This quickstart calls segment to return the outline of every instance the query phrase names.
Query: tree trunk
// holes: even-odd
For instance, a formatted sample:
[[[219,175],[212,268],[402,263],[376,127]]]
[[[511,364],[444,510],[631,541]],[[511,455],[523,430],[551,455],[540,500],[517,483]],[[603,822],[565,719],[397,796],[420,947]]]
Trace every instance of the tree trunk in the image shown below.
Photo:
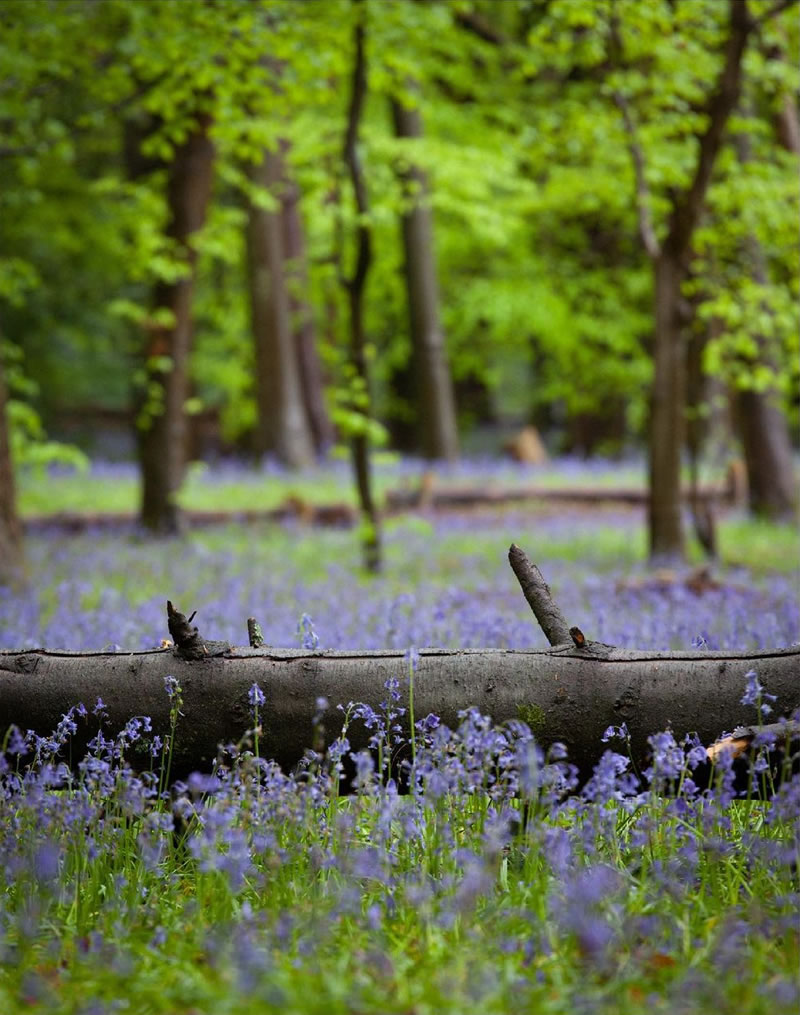
[[[774,519],[791,520],[796,517],[797,497],[793,457],[786,417],[777,402],[777,393],[746,389],[736,393],[738,423],[746,462],[750,509],[754,514]]]
[[[652,391],[649,448],[650,497],[648,511],[651,560],[661,563],[684,558],[684,544],[681,510],[680,466],[684,432],[685,379],[685,343],[679,310],[684,272],[680,260],[671,252],[662,251],[655,263],[656,316],[654,342],[654,375]]]
[[[21,578],[23,566],[23,550],[22,527],[16,510],[15,485],[10,443],[10,427],[7,409],[7,390],[3,362],[2,344],[0,347],[0,586],[12,584]]]
[[[650,557],[654,562],[682,559],[685,551],[678,495],[685,403],[685,356],[682,321],[682,284],[686,276],[693,235],[703,211],[707,191],[729,117],[739,98],[741,87],[741,67],[749,33],[755,28],[745,0],[728,0],[729,29],[721,72],[705,108],[707,123],[705,131],[698,139],[698,153],[692,180],[687,188],[673,197],[666,238],[660,244],[650,220],[649,197],[643,156],[626,98],[619,92],[614,95],[628,134],[635,175],[639,230],[645,249],[654,262],[655,298],[654,374],[650,431]],[[623,58],[618,22],[612,13],[611,36],[617,62]]]
[[[358,219],[356,234],[356,257],[352,277],[341,279],[348,296],[351,341],[350,358],[359,387],[353,407],[359,417],[359,424],[351,438],[351,450],[362,521],[362,543],[365,568],[376,574],[381,568],[380,519],[372,493],[368,430],[371,414],[369,382],[363,314],[363,297],[372,255],[370,226],[367,221],[369,207],[366,184],[358,150],[358,138],[362,113],[367,93],[367,65],[365,49],[365,0],[353,0],[359,9],[354,32],[355,48],[351,90],[343,152],[343,158],[351,180]]]
[[[427,173],[412,165],[402,173],[410,206],[402,215],[402,231],[405,261],[405,276],[410,318],[410,328],[417,385],[421,446],[426,457],[453,460],[458,457],[458,436],[453,387],[439,315],[439,300],[434,245],[432,215],[430,207]],[[400,138],[422,138],[423,132],[419,110],[406,107],[398,99],[392,99],[392,110],[396,136]]]
[[[750,509],[754,514],[771,518],[791,520],[796,514],[797,500],[793,456],[788,421],[779,404],[780,395],[774,386],[765,390],[743,389],[736,392],[736,413],[747,470]],[[753,278],[759,285],[766,286],[768,282],[768,271],[764,252],[756,236],[750,235],[745,240],[743,252]],[[752,154],[749,136],[739,133],[734,140],[739,162],[744,165],[751,160]],[[764,335],[758,334],[754,336],[758,350],[758,362],[775,370],[775,364]]]
[[[289,297],[285,272],[281,212],[250,205],[247,232],[248,268],[256,367],[255,381],[258,416],[254,445],[258,456],[273,452],[286,465],[296,468],[307,464],[313,459],[313,443],[303,399],[298,361],[292,335]],[[251,180],[275,196],[282,177],[282,161],[279,152],[267,151],[261,163],[251,168]]]
[[[786,150],[800,156],[800,121],[798,117],[797,105],[794,96],[788,91],[784,96],[781,108],[777,117],[776,130],[780,142]]]
[[[154,312],[167,311],[171,320],[167,323],[157,323],[148,329],[145,363],[148,378],[144,401],[139,412],[139,449],[142,474],[141,523],[151,531],[166,534],[178,532],[180,521],[177,494],[183,479],[188,429],[184,407],[188,392],[188,369],[192,332],[192,304],[196,256],[189,239],[204,223],[212,185],[214,150],[208,135],[209,117],[203,117],[197,128],[175,152],[168,171],[167,196],[169,219],[167,234],[174,242],[187,267],[187,275],[175,282],[160,282],[154,291]]]
[[[334,443],[335,435],[325,401],[323,370],[317,347],[312,310],[308,300],[308,288],[307,259],[304,227],[299,208],[299,188],[285,175],[281,199],[281,211],[285,266],[289,297],[291,324],[298,364],[303,399],[311,430],[315,451],[323,455]]]
[[[133,715],[150,715],[155,734],[169,733],[171,703],[163,687],[168,674],[179,680],[183,698],[172,767],[173,777],[185,777],[192,769],[209,770],[221,743],[238,742],[253,723],[247,692],[257,682],[267,697],[260,714],[262,753],[290,769],[311,744],[318,698],[329,700],[323,722],[329,743],[341,730],[343,714],[335,706],[364,701],[378,711],[387,694],[384,682],[393,677],[401,682],[404,707],[408,707],[409,662],[403,651],[314,653],[297,650],[237,648],[223,655],[188,662],[171,650],[133,653],[0,652],[0,736],[10,723],[48,735],[71,706],[81,701],[90,710],[99,695],[104,701],[114,733]],[[800,703],[800,648],[754,654],[709,652],[660,653],[624,651],[601,646],[597,653],[569,645],[543,651],[471,650],[422,650],[414,677],[414,719],[433,713],[453,729],[459,723],[459,712],[473,705],[498,722],[522,718],[545,749],[557,741],[566,744],[570,758],[585,778],[607,747],[601,739],[607,726],[627,723],[634,760],[641,764],[648,751],[647,736],[670,726],[677,739],[694,730],[707,745],[721,733],[753,720],[753,708],[740,705],[748,671],[754,668],[768,693],[777,695],[779,714],[790,714]],[[356,724],[347,732],[353,749],[366,748],[369,732]],[[401,719],[407,735],[410,714]],[[79,745],[73,746],[72,757],[79,757]],[[97,731],[90,722],[87,737]]]

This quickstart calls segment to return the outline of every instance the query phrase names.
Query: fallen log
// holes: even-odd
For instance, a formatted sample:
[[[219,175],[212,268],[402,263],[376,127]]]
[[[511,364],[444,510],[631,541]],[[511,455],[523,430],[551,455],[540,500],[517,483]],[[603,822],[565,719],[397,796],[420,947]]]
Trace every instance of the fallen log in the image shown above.
[[[485,485],[478,487],[415,489],[387,490],[385,501],[387,513],[395,513],[424,506],[435,510],[462,509],[470,507],[495,506],[534,501],[597,505],[615,503],[632,506],[646,506],[649,501],[649,490],[637,487],[536,487],[532,486],[514,487],[495,487]],[[731,503],[731,493],[727,486],[719,484],[700,488],[694,496],[701,502]],[[687,502],[692,495],[689,488],[684,488],[681,495]]]
[[[490,487],[437,488],[424,478],[418,487],[387,490],[381,514],[391,516],[417,510],[447,511],[535,502],[598,506],[612,503],[643,508],[649,501],[647,489],[635,487]],[[182,520],[190,527],[204,527],[228,523],[246,524],[293,521],[320,527],[349,528],[356,524],[358,513],[354,506],[346,502],[315,504],[300,496],[289,495],[275,508],[228,510],[182,510]],[[115,530],[138,525],[138,516],[132,512],[55,512],[27,515],[22,521],[25,533],[45,532],[54,529],[77,534],[88,529]],[[729,487],[720,484],[699,489],[696,494],[696,500],[724,505],[732,502]],[[687,488],[681,495],[688,500],[691,493]]]
[[[765,692],[776,696],[774,715],[789,715],[800,706],[800,646],[759,653],[694,651],[665,653],[624,650],[589,640],[578,627],[568,627],[537,568],[514,546],[508,554],[529,603],[540,618],[552,647],[544,651],[422,649],[415,660],[412,685],[416,720],[435,712],[446,725],[457,727],[461,710],[474,706],[498,722],[521,718],[531,727],[542,747],[563,742],[582,776],[587,776],[607,746],[601,741],[607,726],[627,724],[633,758],[640,764],[648,753],[647,735],[670,727],[678,738],[695,731],[706,745],[753,718],[753,708],[740,704],[749,670],[755,669]],[[310,745],[320,698],[328,699],[322,722],[329,742],[341,731],[342,714],[335,706],[362,701],[377,711],[387,696],[386,681],[397,679],[407,708],[411,662],[402,651],[310,651],[269,647],[236,647],[207,640],[169,603],[169,627],[175,644],[153,651],[79,653],[39,649],[0,652],[0,735],[12,724],[48,736],[70,707],[81,701],[89,710],[102,697],[112,730],[118,730],[134,715],[150,715],[154,733],[169,733],[171,701],[165,690],[165,678],[174,676],[181,688],[182,703],[171,768],[175,776],[211,766],[219,744],[238,741],[254,723],[248,692],[258,682],[267,700],[259,712],[261,752],[288,768],[296,764]],[[348,734],[355,750],[366,745],[370,733],[353,725]],[[86,731],[82,743],[96,732],[96,726]]]

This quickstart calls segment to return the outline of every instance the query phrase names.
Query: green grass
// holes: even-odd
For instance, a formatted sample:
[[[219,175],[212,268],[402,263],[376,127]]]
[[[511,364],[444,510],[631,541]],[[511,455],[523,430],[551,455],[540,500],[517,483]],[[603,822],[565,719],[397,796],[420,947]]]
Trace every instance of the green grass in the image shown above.
[[[492,846],[492,809],[487,795],[449,796],[420,805],[416,818],[426,830],[413,839],[403,829],[414,802],[369,795],[339,799],[333,786],[321,800],[290,791],[264,805],[251,762],[245,762],[234,812],[221,820],[246,841],[255,861],[241,881],[223,873],[221,839],[194,855],[133,808],[123,782],[111,796],[84,802],[88,825],[69,825],[68,814],[82,802],[75,791],[61,791],[51,803],[51,825],[62,829],[63,865],[57,882],[42,883],[23,868],[5,901],[10,920],[0,972],[0,1009],[5,1013],[128,1010],[140,1013],[229,1013],[290,1012],[329,1015],[363,1013],[562,1012],[574,1006],[596,1012],[721,1012],[774,1015],[783,1010],[770,989],[795,982],[800,953],[791,895],[795,878],[788,867],[765,862],[744,843],[792,842],[791,823],[765,825],[766,804],[743,800],[724,811],[698,804],[682,816],[668,800],[654,795],[633,808],[592,807],[537,814],[525,832]],[[578,915],[560,919],[570,878],[588,869],[609,871],[610,888],[596,901],[587,894],[579,905],[613,935],[613,947],[596,954]],[[4,817],[34,843],[41,837],[42,809],[24,798]],[[558,829],[571,838],[575,852],[565,882],[555,874],[548,836]],[[668,871],[687,843],[700,854],[691,886]],[[160,842],[162,853],[147,860],[142,844]],[[364,849],[378,850],[377,864],[363,866]],[[772,921],[787,926],[784,936],[764,929]],[[165,814],[163,803],[146,807],[150,815]]]

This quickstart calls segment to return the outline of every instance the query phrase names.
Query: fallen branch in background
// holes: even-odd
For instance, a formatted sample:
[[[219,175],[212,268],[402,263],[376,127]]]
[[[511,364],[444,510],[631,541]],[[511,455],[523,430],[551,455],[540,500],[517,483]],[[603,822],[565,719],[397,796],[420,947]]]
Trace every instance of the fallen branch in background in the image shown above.
[[[412,511],[444,511],[539,502],[582,505],[620,504],[637,507],[647,506],[650,493],[643,487],[571,487],[554,488],[530,486],[512,487],[495,486],[465,487],[438,486],[433,472],[424,472],[418,484],[386,492],[381,515],[390,516]],[[190,526],[197,527],[236,522],[245,523],[295,521],[321,527],[353,527],[359,518],[355,506],[343,501],[318,505],[297,494],[289,494],[277,507],[269,509],[235,510],[184,510],[181,515]],[[136,524],[137,518],[134,512],[58,512],[50,514],[29,515],[22,520],[25,531],[33,532],[56,528],[75,533],[90,528],[112,529]],[[694,499],[700,503],[722,506],[740,506],[741,495],[730,478],[727,482],[699,488]],[[688,503],[691,498],[691,490],[685,489],[682,495]]]

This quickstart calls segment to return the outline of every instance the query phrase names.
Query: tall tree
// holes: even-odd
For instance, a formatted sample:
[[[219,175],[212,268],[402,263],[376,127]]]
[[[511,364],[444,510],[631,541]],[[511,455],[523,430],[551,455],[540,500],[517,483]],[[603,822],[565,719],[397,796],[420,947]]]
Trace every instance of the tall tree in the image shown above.
[[[16,508],[14,476],[11,454],[10,431],[7,406],[8,393],[3,364],[3,350],[0,342],[0,585],[9,584],[19,579],[22,573],[23,553],[22,529]]]
[[[269,199],[271,206],[265,207],[260,203],[250,203],[247,230],[248,274],[256,366],[256,385],[258,416],[255,437],[255,451],[259,456],[272,451],[289,467],[301,467],[313,459],[313,442],[303,397],[298,357],[292,332],[289,289],[287,285],[282,215],[278,194],[283,178],[283,163],[279,150],[269,150],[250,172],[251,179]]]
[[[453,388],[443,331],[440,321],[438,285],[428,179],[424,170],[410,162],[401,174],[406,190],[405,197],[406,205],[402,214],[402,236],[405,262],[404,271],[409,311],[421,444],[425,455],[430,458],[453,460],[458,457],[458,435]],[[391,103],[395,133],[398,138],[419,139],[423,136],[422,116],[418,107],[406,105],[403,100],[393,96]]]
[[[614,93],[628,133],[635,176],[639,231],[644,248],[653,263],[655,292],[654,365],[649,442],[650,501],[649,506],[650,556],[654,560],[684,557],[684,545],[681,515],[680,469],[685,421],[686,389],[684,336],[686,317],[682,288],[688,274],[694,234],[702,214],[714,166],[723,143],[725,128],[741,94],[742,62],[749,37],[759,22],[751,16],[747,0],[729,0],[722,66],[703,110],[704,130],[697,137],[697,152],[689,185],[670,193],[666,235],[660,240],[653,225],[643,152],[626,97],[620,89]],[[625,61],[620,20],[613,11],[610,23],[612,60],[618,67]],[[780,0],[762,19],[788,6]]]
[[[168,222],[166,233],[182,266],[179,277],[158,282],[154,290],[152,323],[148,330],[145,354],[146,385],[144,401],[138,413],[139,449],[142,477],[141,522],[147,529],[160,534],[170,534],[179,531],[180,517],[177,495],[184,475],[188,431],[185,405],[188,395],[188,366],[192,335],[192,304],[196,256],[191,239],[204,223],[212,188],[214,149],[208,134],[211,118],[201,114],[183,142],[175,148],[168,168],[167,189]]]
[[[352,187],[357,218],[355,259],[352,274],[341,278],[348,299],[350,332],[350,361],[353,371],[351,450],[362,520],[364,564],[367,570],[377,573],[381,568],[380,521],[372,489],[369,430],[371,407],[364,315],[364,293],[372,255],[371,234],[368,220],[369,206],[365,176],[358,149],[359,131],[367,90],[367,60],[365,48],[365,28],[366,6],[363,0],[352,0],[355,15],[354,52],[343,154]]]

